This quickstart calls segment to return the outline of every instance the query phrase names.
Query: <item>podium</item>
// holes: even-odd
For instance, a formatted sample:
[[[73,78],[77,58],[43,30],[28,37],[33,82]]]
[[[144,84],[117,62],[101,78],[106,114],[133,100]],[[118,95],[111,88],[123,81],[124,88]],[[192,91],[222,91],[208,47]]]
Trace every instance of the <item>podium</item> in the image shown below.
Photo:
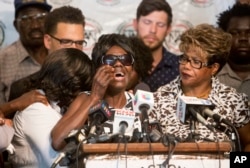
[[[169,146],[165,146],[161,143],[129,143],[125,144],[123,143],[119,144],[115,143],[110,144],[106,144],[84,144],[82,147],[82,151],[86,154],[85,167],[88,168],[96,167],[107,168],[149,168],[154,167],[165,168],[161,164],[165,161],[168,156],[168,153],[173,150],[173,145]],[[232,148],[231,143],[227,142],[221,142],[217,143],[211,142],[202,142],[200,143],[177,143],[174,149],[173,154],[169,162],[170,168],[212,168],[216,167],[225,168],[229,168],[229,153]]]

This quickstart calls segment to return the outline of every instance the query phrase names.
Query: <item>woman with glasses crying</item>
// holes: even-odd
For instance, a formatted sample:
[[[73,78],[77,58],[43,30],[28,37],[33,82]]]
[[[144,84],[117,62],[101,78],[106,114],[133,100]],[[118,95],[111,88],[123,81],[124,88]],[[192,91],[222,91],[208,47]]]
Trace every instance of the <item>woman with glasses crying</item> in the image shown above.
[[[96,73],[93,79],[92,87],[90,93],[84,93],[80,95],[74,100],[69,109],[53,129],[52,136],[53,147],[57,150],[61,149],[66,145],[64,140],[70,132],[75,129],[80,129],[87,120],[90,127],[87,139],[88,143],[107,142],[118,142],[117,135],[120,135],[119,140],[131,140],[132,135],[134,128],[136,118],[132,105],[133,95],[126,90],[130,77],[134,62],[134,53],[131,46],[131,42],[129,38],[123,35],[117,34],[105,34],[99,38],[92,51],[92,60],[94,63],[96,69]],[[107,134],[107,138],[100,139],[100,137]],[[108,105],[108,109],[101,105]],[[125,117],[125,121],[123,123],[124,118],[121,117]],[[137,122],[136,124],[141,124]]]
[[[247,104],[248,99],[246,95],[236,92],[236,90],[219,82],[215,76],[221,69],[225,65],[231,45],[231,35],[219,29],[207,24],[202,24],[188,30],[181,35],[179,48],[183,53],[179,58],[179,69],[180,73],[178,77],[169,84],[161,87],[154,93],[155,103],[153,108],[148,117],[153,120],[157,120],[161,123],[162,129],[164,133],[172,134],[180,138],[185,141],[223,141],[231,141],[230,137],[222,131],[217,129],[211,129],[212,123],[222,124],[226,129],[228,126],[222,123],[218,123],[215,119],[198,109],[194,112],[196,116],[192,117],[195,122],[188,120],[190,116],[193,116],[193,111],[187,106],[186,112],[182,111],[183,115],[188,114],[186,117],[188,121],[180,121],[177,115],[178,106],[179,96],[186,96],[186,98],[194,97],[200,100],[207,100],[214,106],[211,110],[211,112],[225,118],[229,122],[237,129],[240,139],[241,145],[245,150],[249,150],[248,145],[250,141],[249,130],[250,130],[249,117],[249,108]],[[203,124],[195,119],[199,114],[206,120]],[[240,150],[240,144],[236,150]],[[205,126],[204,123],[210,126],[210,127]]]

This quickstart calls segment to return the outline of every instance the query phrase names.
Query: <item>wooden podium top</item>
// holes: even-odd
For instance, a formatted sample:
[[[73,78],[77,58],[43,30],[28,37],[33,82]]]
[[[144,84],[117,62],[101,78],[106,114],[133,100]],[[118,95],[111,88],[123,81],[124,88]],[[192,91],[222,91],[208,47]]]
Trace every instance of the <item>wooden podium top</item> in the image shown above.
[[[122,152],[135,153],[151,153],[152,151],[155,153],[160,153],[164,152],[164,153],[170,149],[172,150],[173,146],[167,147],[165,146],[161,143],[127,143],[128,144],[121,143],[120,145],[117,143],[99,143],[97,144],[84,144],[82,147],[84,153],[87,154],[94,154],[113,153],[118,151]],[[214,153],[216,154],[221,153],[230,152],[232,148],[231,144],[228,142],[221,142],[217,143],[213,142],[204,142],[200,143],[179,143],[177,144],[175,149],[175,153],[198,153],[196,152],[203,153]]]

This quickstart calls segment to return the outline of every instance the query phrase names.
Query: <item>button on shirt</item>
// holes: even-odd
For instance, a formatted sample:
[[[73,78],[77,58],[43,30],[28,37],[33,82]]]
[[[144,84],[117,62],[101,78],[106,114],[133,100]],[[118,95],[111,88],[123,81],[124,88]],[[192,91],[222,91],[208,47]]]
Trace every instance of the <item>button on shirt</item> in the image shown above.
[[[179,69],[178,56],[175,55],[167,51],[166,48],[163,48],[163,57],[159,64],[157,65],[155,69],[151,74],[150,76],[149,76],[142,80],[147,84],[148,84],[152,92],[156,91],[159,87],[164,85],[175,79],[178,74],[179,76]]]
[[[18,40],[9,46],[5,48],[0,51],[0,105],[8,100],[10,87],[13,82],[19,79],[20,79],[40,70],[41,66],[38,62],[37,62],[31,57],[29,55],[25,48],[23,46],[20,40]]]

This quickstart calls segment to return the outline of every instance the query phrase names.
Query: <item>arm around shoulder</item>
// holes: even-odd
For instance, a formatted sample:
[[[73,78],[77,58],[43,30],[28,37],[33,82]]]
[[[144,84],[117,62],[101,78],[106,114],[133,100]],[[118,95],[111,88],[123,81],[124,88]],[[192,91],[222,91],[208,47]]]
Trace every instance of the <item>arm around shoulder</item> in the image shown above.
[[[24,109],[31,104],[35,102],[40,102],[47,105],[48,104],[47,99],[45,96],[36,90],[32,90],[13,100],[5,103],[0,106],[0,113],[2,112],[3,115],[8,117],[14,115],[16,111],[20,111]]]

